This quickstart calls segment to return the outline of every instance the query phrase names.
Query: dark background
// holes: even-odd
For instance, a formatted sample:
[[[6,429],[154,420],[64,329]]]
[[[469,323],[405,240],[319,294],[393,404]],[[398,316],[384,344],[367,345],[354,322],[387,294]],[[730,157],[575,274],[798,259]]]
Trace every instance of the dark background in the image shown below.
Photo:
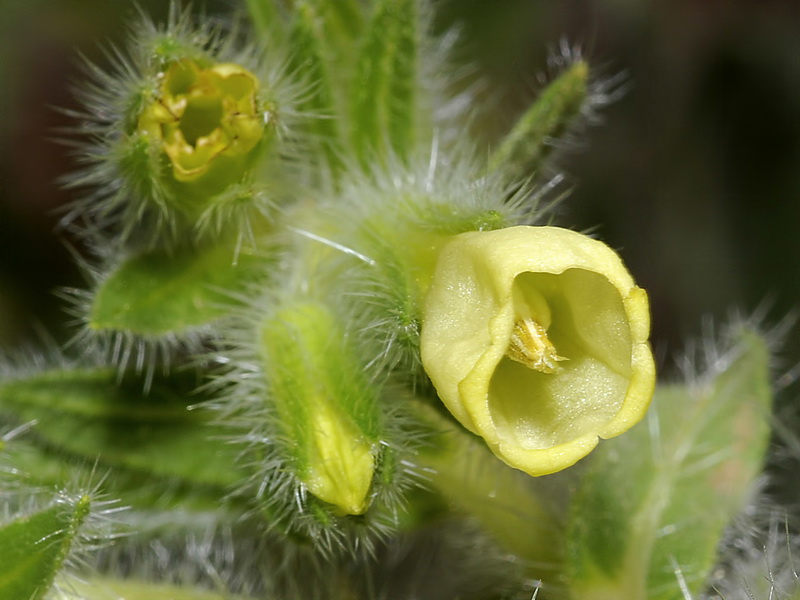
[[[651,293],[656,354],[666,369],[686,338],[699,335],[704,318],[722,322],[733,309],[748,314],[767,301],[772,322],[797,309],[800,296],[800,2],[717,0],[439,0],[439,29],[460,23],[463,44],[458,54],[480,74],[492,109],[477,122],[488,140],[498,138],[541,87],[536,76],[546,70],[548,56],[562,39],[580,46],[601,74],[625,73],[630,88],[622,99],[602,111],[603,123],[586,129],[584,147],[559,158],[559,164],[570,174],[575,190],[559,210],[558,224],[582,230],[592,228],[602,239],[620,251],[640,284]],[[53,108],[75,106],[70,86],[81,79],[78,52],[101,63],[108,42],[124,43],[125,25],[136,12],[130,0],[0,0],[0,349],[12,349],[39,336],[40,328],[61,341],[70,335],[61,303],[52,293],[57,286],[83,286],[83,280],[65,247],[65,236],[53,234],[57,209],[71,198],[56,182],[72,165],[68,149],[52,140],[69,121]],[[796,324],[789,332],[780,367],[784,373],[800,360],[800,341]],[[167,0],[137,2],[157,20],[166,13]],[[235,6],[234,1],[197,2],[211,13]]]

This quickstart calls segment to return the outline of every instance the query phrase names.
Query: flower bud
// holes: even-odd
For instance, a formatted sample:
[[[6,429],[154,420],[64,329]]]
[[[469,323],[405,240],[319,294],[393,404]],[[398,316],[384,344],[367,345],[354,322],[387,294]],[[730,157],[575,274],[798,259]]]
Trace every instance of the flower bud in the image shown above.
[[[369,507],[369,494],[375,469],[375,457],[378,451],[378,435],[377,394],[364,373],[335,318],[324,306],[313,302],[297,302],[278,311],[263,323],[260,335],[264,367],[283,451],[298,479],[307,490],[317,498],[335,506],[344,514],[363,514]]]
[[[655,368],[649,344],[649,312],[646,292],[636,285],[618,256],[604,244],[575,232],[558,228],[521,226],[493,231],[463,233],[452,238],[441,251],[424,306],[421,336],[421,360],[442,401],[461,424],[483,438],[496,455],[507,463],[532,475],[543,475],[565,469],[590,452],[601,438],[615,437],[643,418],[655,386]]]

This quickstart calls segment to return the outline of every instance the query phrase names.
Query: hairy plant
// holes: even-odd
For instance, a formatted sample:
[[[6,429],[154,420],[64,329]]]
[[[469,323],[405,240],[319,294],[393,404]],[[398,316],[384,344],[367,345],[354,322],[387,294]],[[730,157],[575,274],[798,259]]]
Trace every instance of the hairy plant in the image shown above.
[[[420,0],[247,0],[233,20],[205,21],[174,3],[164,25],[141,17],[108,69],[88,64],[73,139],[81,164],[66,183],[76,196],[62,219],[85,243],[86,288],[62,290],[77,326],[71,343],[31,360],[10,353],[0,373],[0,472],[4,513],[0,526],[0,599],[380,599],[389,598],[688,599],[738,587],[720,581],[720,569],[741,564],[743,582],[755,587],[753,543],[743,548],[728,526],[756,496],[771,432],[771,354],[779,334],[762,332],[757,319],[738,319],[685,358],[685,379],[656,384],[647,293],[637,285],[618,254],[596,238],[554,226],[551,206],[562,197],[552,151],[608,102],[618,81],[598,78],[579,50],[565,46],[553,60],[551,81],[496,146],[470,136],[470,118],[483,107],[451,77],[453,36],[431,35],[432,6]],[[787,531],[785,550],[770,533],[771,592],[799,595],[789,551],[797,542]]]

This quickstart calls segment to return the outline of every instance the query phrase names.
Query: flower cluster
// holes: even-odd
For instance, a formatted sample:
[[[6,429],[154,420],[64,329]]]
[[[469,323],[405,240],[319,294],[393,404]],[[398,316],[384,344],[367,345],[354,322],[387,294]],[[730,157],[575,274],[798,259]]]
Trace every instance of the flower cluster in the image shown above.
[[[602,439],[620,434],[644,416],[655,386],[647,300],[612,249],[580,233],[532,225],[543,218],[537,204],[540,188],[523,183],[550,152],[544,141],[560,134],[594,102],[588,64],[577,53],[564,55],[559,76],[490,157],[468,145],[457,98],[444,98],[442,56],[427,52],[437,44],[419,24],[423,15],[415,0],[379,0],[374,7],[348,2],[310,3],[268,14],[265,0],[255,14],[270,23],[254,44],[210,27],[195,28],[187,14],[173,8],[166,28],[143,24],[134,51],[109,74],[93,70],[96,82],[85,94],[88,127],[84,169],[72,183],[93,189],[75,205],[87,238],[104,252],[104,264],[95,271],[95,290],[78,293],[85,329],[78,339],[96,342],[124,378],[143,371],[147,392],[176,364],[193,373],[239,451],[233,494],[273,527],[324,550],[345,547],[373,551],[375,542],[401,523],[408,491],[426,471],[425,454],[438,442],[424,411],[443,403],[460,433],[473,432],[504,462],[534,477],[564,469],[588,454]],[[361,17],[345,36],[339,26],[358,13]],[[187,478],[204,470],[186,466]]]
[[[752,325],[737,325],[723,344],[702,343],[702,355],[686,357],[688,380],[656,388],[648,299],[614,250],[587,235],[553,226],[546,199],[561,186],[554,150],[613,96],[618,79],[598,82],[579,50],[565,46],[550,61],[552,81],[495,146],[468,138],[476,105],[468,84],[446,80],[448,42],[430,34],[427,0],[247,0],[239,24],[198,23],[174,1],[164,28],[143,19],[135,29],[130,50],[113,52],[109,72],[92,65],[81,114],[80,170],[70,182],[84,192],[65,219],[94,256],[88,289],[66,291],[83,326],[61,355],[0,362],[0,598],[43,600],[50,598],[301,598],[305,600],[374,600],[381,598],[561,598],[700,598],[715,567],[722,532],[752,493],[770,441],[770,347]],[[723,564],[743,564],[738,540],[722,557]],[[93,527],[91,523],[119,511],[105,494],[134,509]],[[91,570],[87,554],[104,539],[110,540]],[[537,479],[586,459],[567,476]]]

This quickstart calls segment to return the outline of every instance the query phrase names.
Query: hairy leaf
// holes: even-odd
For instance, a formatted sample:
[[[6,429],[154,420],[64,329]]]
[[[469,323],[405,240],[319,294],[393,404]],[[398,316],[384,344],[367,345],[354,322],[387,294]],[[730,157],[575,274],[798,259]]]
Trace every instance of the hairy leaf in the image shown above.
[[[211,245],[203,247],[191,247],[172,253],[153,251],[132,256],[121,262],[101,283],[95,294],[88,316],[88,328],[97,331],[123,331],[147,337],[165,336],[171,334],[181,335],[192,329],[209,324],[226,315],[235,302],[236,294],[243,292],[264,270],[263,258],[242,252],[234,264],[232,249],[226,245]]]
[[[708,373],[684,385],[668,385],[658,389],[653,407],[645,421],[619,438],[604,442],[589,462],[587,472],[573,502],[568,539],[572,583],[576,597],[587,599],[624,598],[631,600],[683,600],[682,585],[694,595],[701,589],[715,561],[716,548],[725,525],[741,510],[762,466],[768,440],[771,398],[768,363],[769,355],[765,341],[756,333],[744,329],[727,351],[711,358]]]
[[[73,370],[56,369],[14,379],[0,383],[0,416],[13,423],[35,422],[29,439],[8,443],[8,454],[20,461],[15,467],[29,472],[30,477],[48,483],[71,472],[67,461],[114,468],[113,477],[123,479],[133,488],[142,486],[142,494],[149,489],[156,498],[165,493],[167,486],[174,492],[179,487],[215,490],[216,500],[224,494],[226,489],[246,475],[236,465],[234,453],[222,438],[228,431],[211,423],[208,411],[188,411],[189,405],[202,401],[205,397],[192,393],[196,383],[192,375],[155,378],[149,394],[142,394],[141,381],[133,377],[118,380],[114,369],[97,368]]]
[[[79,527],[90,511],[90,499],[86,495],[73,498],[62,496],[51,505],[35,513],[15,519],[0,527],[0,599],[40,600],[46,594],[77,536]]]

